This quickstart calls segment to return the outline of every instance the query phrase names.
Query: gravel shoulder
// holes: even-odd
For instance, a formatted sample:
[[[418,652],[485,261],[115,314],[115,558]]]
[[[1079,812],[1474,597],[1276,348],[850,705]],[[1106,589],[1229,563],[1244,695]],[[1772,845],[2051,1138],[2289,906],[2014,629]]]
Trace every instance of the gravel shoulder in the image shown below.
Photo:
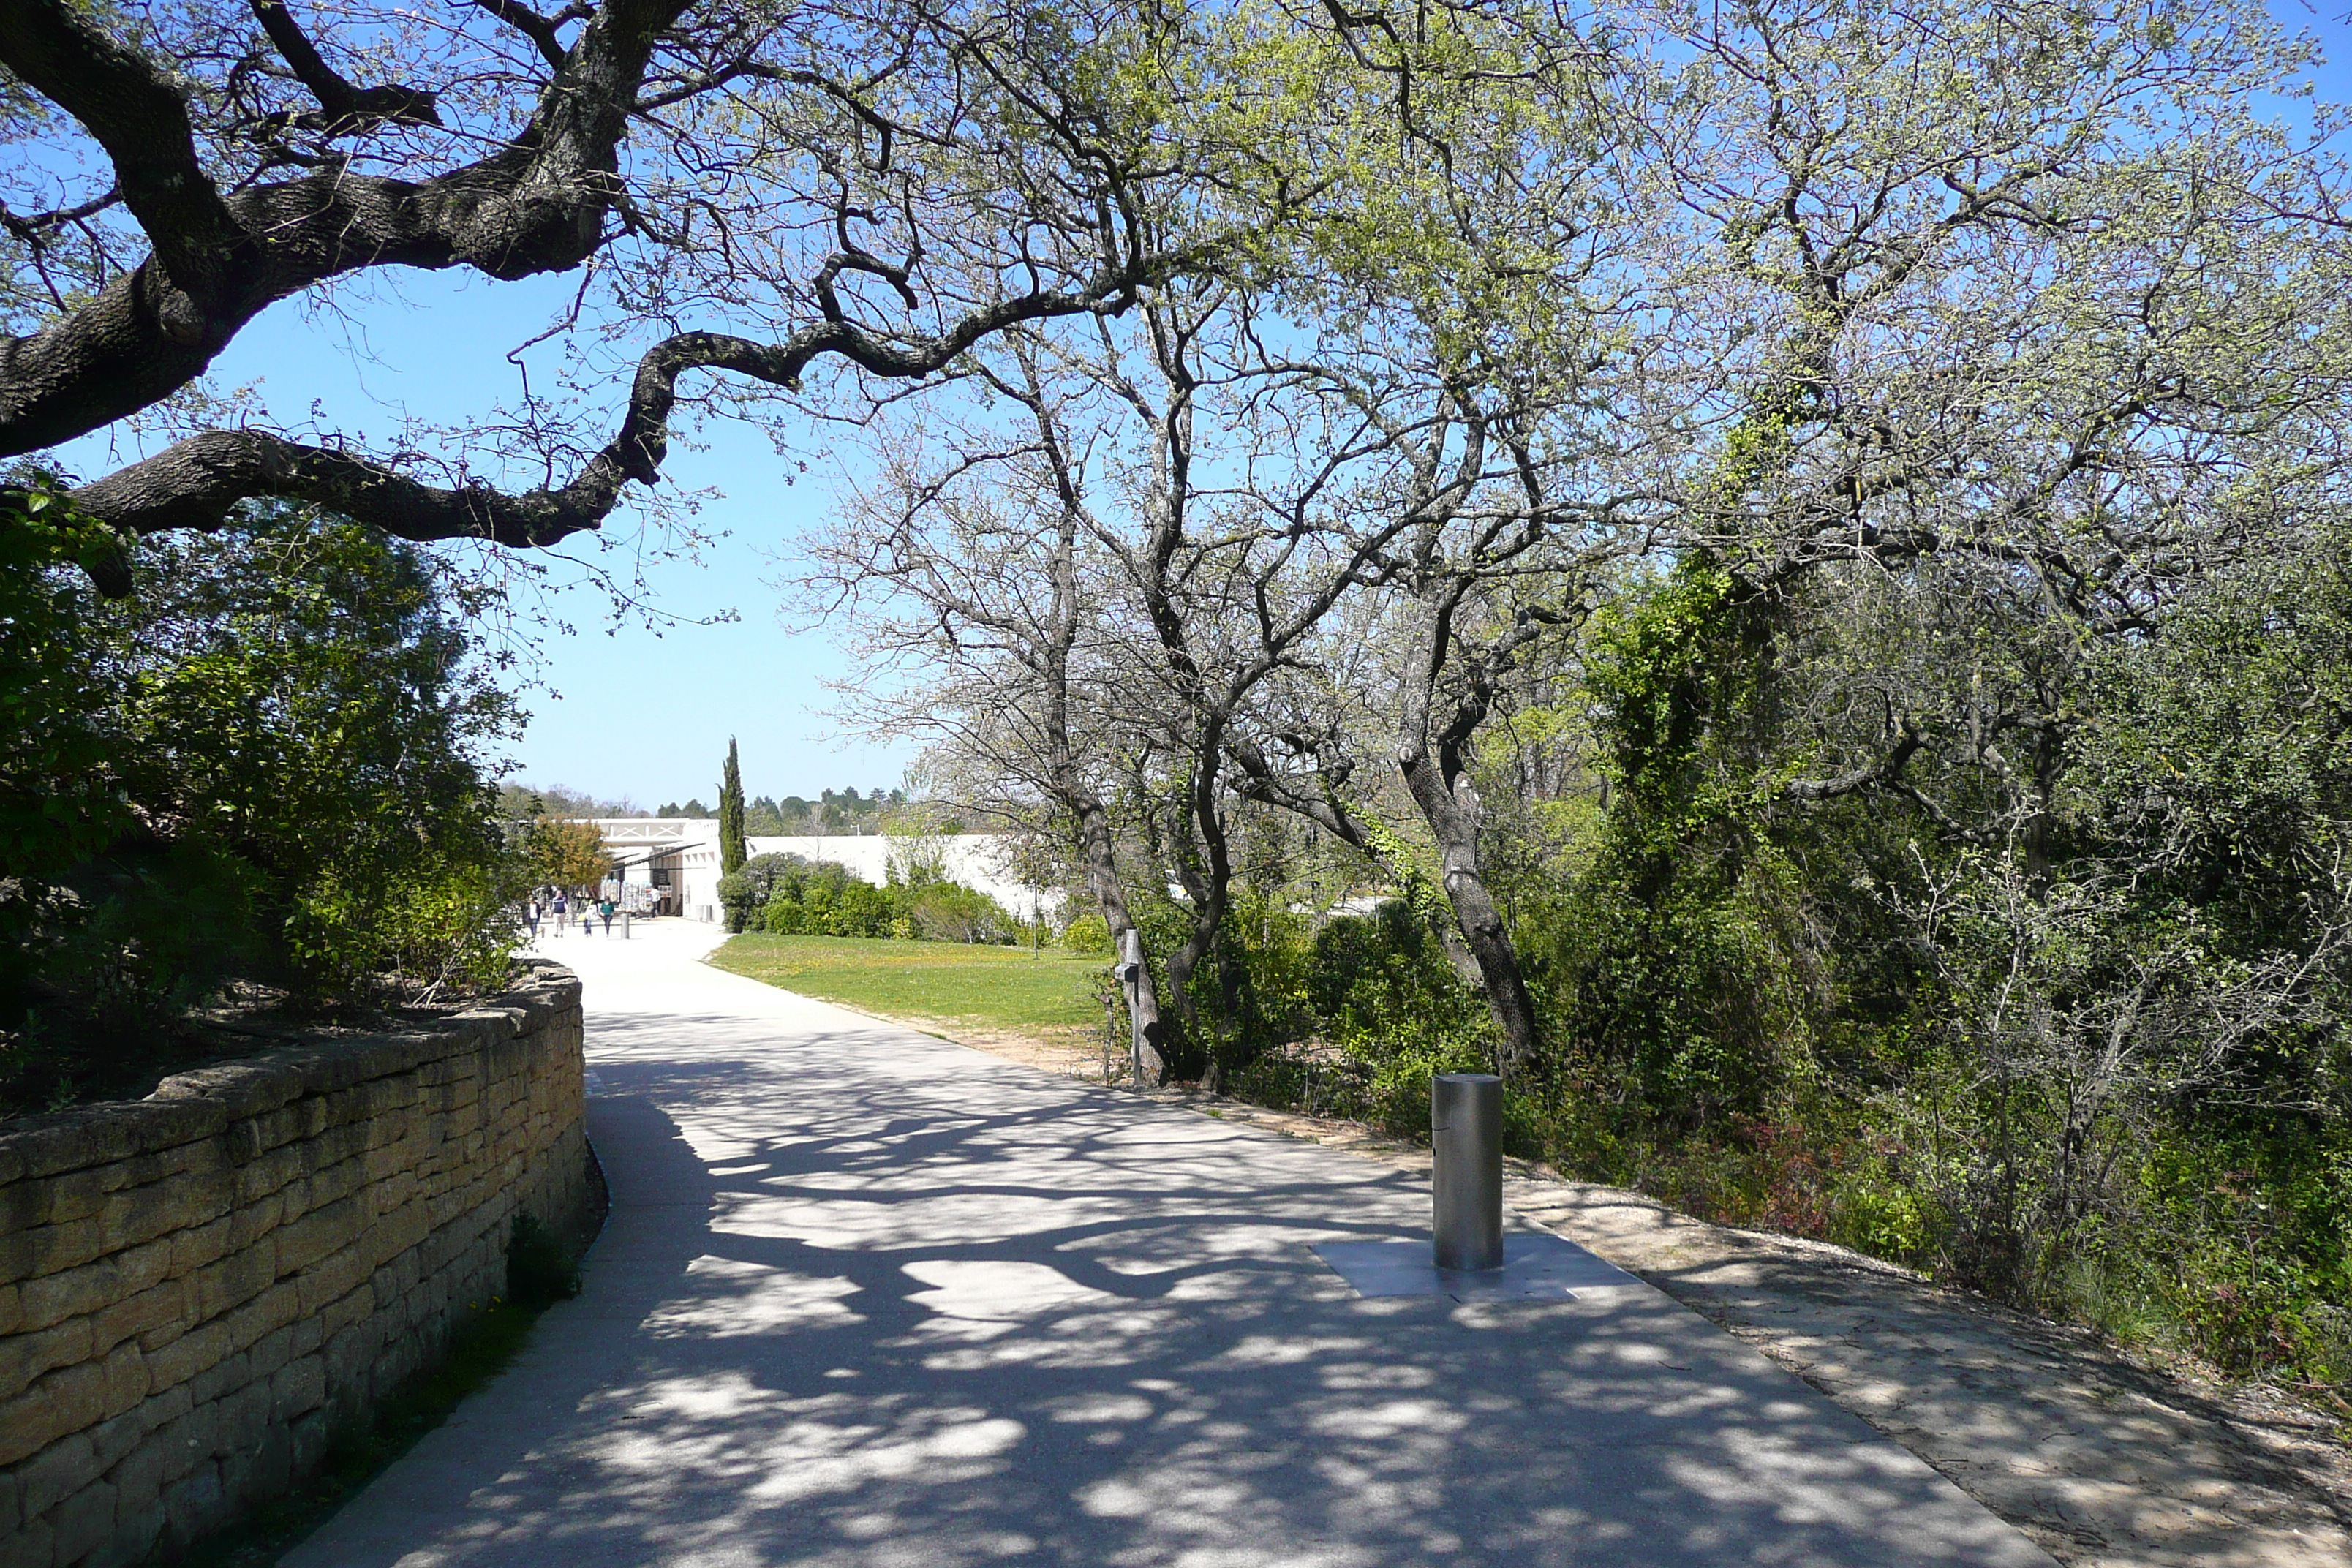
[[[2272,1390],[2204,1383],[2145,1365],[2083,1332],[1936,1287],[1916,1273],[1832,1246],[1698,1222],[1639,1194],[1563,1179],[1542,1166],[1511,1161],[1505,1201],[1520,1218],[1561,1235],[1646,1279],[1749,1344],[1925,1460],[2070,1568],[2344,1568],[2352,1563],[2352,1455],[2335,1421]],[[1169,1090],[1160,1097],[1213,1115],[1426,1174],[1428,1152],[1357,1124],[1286,1113],[1199,1093]],[[1084,1050],[991,1032],[961,1032],[933,1023],[919,1026],[1026,1065],[1096,1079],[1101,1065]]]

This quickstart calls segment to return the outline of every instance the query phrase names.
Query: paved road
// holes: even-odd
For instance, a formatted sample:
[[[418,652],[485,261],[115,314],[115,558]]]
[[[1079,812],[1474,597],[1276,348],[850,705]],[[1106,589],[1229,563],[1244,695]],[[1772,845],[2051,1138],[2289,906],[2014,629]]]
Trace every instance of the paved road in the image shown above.
[[[1315,1257],[1313,1244],[1412,1237],[1427,1226],[1427,1193],[1372,1163],[1061,1079],[713,971],[695,961],[709,937],[674,923],[607,946],[601,938],[548,942],[587,983],[592,1130],[615,1198],[582,1297],[548,1313],[521,1358],[288,1560],[292,1568],[646,1564],[984,1565],[1399,1568],[1403,1564],[2043,1565],[2051,1560],[1901,1448],[1645,1285],[1552,1301],[1360,1297]]]

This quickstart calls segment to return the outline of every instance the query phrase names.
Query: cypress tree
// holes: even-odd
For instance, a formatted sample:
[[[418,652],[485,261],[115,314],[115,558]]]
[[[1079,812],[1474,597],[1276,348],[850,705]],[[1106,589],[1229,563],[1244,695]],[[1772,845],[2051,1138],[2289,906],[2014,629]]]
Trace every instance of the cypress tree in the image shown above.
[[[719,805],[719,834],[721,875],[730,875],[741,868],[748,858],[744,826],[745,811],[736,741],[730,737]]]

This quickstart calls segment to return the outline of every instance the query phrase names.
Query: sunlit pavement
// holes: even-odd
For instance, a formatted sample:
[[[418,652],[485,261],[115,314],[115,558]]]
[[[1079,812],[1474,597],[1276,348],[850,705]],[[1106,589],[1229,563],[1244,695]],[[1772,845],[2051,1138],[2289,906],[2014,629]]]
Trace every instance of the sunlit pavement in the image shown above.
[[[1635,1564],[2048,1564],[2051,1560],[1914,1458],[1645,1285],[1548,1301],[1358,1297],[1309,1250],[1318,1242],[1406,1237],[1426,1230],[1427,1192],[1372,1163],[1062,1079],[709,969],[709,928],[659,921],[618,938],[543,939],[541,951],[577,968],[586,984],[592,1128],[614,1197],[582,1297],[548,1313],[519,1362],[286,1561],[295,1568],[504,1564],[1145,1565]]]

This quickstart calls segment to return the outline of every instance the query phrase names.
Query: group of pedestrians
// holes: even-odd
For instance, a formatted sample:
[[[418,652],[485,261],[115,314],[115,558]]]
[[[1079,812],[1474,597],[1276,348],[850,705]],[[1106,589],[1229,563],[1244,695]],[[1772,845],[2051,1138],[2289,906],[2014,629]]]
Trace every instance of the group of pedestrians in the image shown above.
[[[560,889],[535,893],[525,904],[523,914],[532,940],[538,937],[542,921],[552,921],[554,935],[563,936],[575,919],[582,935],[594,934],[599,920],[604,932],[609,939],[618,905],[609,897],[596,902],[584,899],[574,900],[565,890]]]

